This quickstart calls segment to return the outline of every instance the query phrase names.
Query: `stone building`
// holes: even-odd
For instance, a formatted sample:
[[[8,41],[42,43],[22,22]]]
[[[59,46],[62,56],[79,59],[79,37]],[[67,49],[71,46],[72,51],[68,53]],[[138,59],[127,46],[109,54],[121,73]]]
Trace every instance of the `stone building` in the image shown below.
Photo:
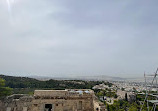
[[[68,89],[64,90],[35,90],[34,92],[34,96],[24,95],[14,95],[7,97],[8,98],[0,102],[0,111],[105,111],[105,106],[95,99],[95,96],[93,91],[88,89]]]

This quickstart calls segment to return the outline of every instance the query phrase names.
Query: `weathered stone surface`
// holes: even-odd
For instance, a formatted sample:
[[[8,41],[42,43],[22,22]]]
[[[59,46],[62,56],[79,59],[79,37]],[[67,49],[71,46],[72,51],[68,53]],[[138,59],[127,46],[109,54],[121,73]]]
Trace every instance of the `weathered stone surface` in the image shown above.
[[[13,95],[6,98],[5,100],[1,101],[0,102],[0,111],[96,111],[96,109],[99,109],[99,111],[105,111],[104,106],[105,105],[101,104],[97,101],[96,101],[94,93],[92,90],[85,89],[81,90],[82,89],[77,90],[73,89],[69,89],[65,90],[35,90],[34,95],[35,96],[23,95]]]

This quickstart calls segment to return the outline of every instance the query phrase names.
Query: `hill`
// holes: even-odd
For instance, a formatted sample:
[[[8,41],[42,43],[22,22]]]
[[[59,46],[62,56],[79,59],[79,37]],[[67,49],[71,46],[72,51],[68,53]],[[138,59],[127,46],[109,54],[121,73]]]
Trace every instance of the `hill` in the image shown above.
[[[15,90],[13,90],[14,92],[12,93],[26,93],[31,92],[36,89],[92,89],[93,86],[98,84],[103,83],[103,81],[91,81],[75,80],[57,80],[49,79],[51,80],[41,81],[36,79],[25,77],[19,77],[3,75],[0,75],[0,78],[2,78],[6,80],[6,86],[9,87],[13,88]],[[106,84],[107,84],[111,85],[112,84],[108,82],[104,82]]]

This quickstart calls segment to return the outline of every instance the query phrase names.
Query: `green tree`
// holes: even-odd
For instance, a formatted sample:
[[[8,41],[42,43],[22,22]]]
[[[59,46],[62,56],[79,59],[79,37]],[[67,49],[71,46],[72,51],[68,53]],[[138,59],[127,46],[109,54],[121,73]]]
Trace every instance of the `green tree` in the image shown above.
[[[125,93],[125,101],[128,101],[127,93]]]
[[[137,107],[133,105],[130,106],[128,111],[137,111]]]
[[[117,98],[118,97],[117,94],[114,94],[114,98]]]
[[[110,108],[108,104],[107,105],[107,111],[110,111]]]
[[[12,91],[12,89],[8,87],[5,87],[5,80],[4,79],[0,78],[0,98],[10,95]]]

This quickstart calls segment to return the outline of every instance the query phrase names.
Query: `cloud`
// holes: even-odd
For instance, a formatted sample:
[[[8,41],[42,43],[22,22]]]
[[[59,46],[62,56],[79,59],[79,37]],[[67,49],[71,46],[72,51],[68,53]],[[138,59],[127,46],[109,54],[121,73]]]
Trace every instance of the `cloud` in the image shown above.
[[[0,1],[0,50],[1,56],[0,61],[1,73],[17,75],[25,75],[30,74],[37,75],[62,76],[77,75],[102,75],[125,76],[140,76],[146,70],[152,72],[157,66],[158,60],[156,56],[158,53],[156,46],[158,38],[157,28],[158,28],[157,22],[158,18],[156,13],[157,9],[157,0],[153,1],[141,0],[142,1],[131,0],[122,2],[118,1],[115,2],[102,0],[98,2],[94,0],[80,1],[76,1],[70,0],[66,1],[38,0],[16,0],[12,7],[12,18],[10,18],[5,0]]]

